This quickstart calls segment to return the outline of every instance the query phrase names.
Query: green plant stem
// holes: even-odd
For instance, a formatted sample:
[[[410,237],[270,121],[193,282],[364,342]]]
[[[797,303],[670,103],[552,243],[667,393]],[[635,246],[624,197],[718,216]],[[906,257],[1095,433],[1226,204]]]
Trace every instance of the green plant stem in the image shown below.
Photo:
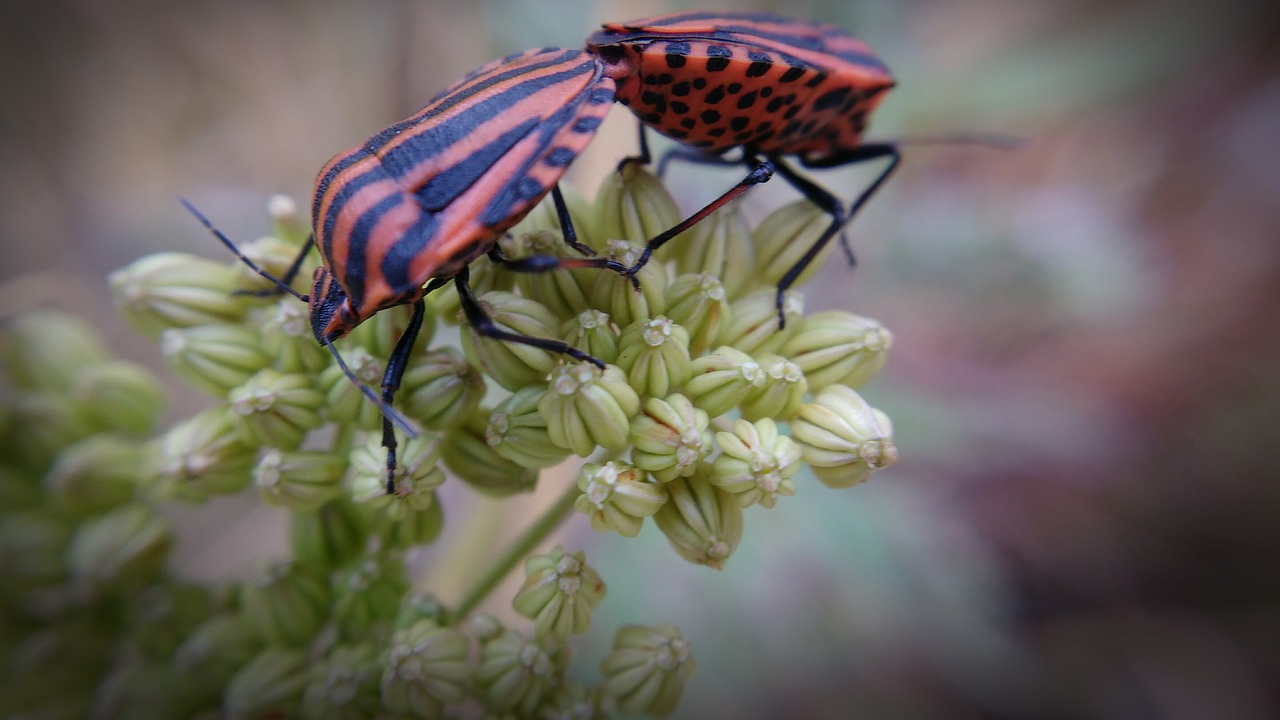
[[[488,595],[516,565],[520,562],[560,524],[573,508],[576,499],[581,493],[575,482],[570,482],[562,493],[546,511],[508,547],[464,597],[462,601],[448,613],[447,624],[454,625],[464,618],[485,599]]]

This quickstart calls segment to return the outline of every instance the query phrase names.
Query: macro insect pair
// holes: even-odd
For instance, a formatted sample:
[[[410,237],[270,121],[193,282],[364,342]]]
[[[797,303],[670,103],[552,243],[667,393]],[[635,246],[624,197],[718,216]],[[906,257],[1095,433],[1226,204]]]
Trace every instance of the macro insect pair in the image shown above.
[[[829,226],[777,284],[777,306],[781,325],[783,294],[893,172],[901,158],[896,144],[861,142],[868,116],[895,82],[884,65],[863,42],[835,28],[765,14],[688,12],[602,26],[582,50],[546,48],[513,55],[480,67],[438,95],[421,111],[333,158],[319,171],[312,206],[312,237],[285,277],[277,278],[258,267],[189,202],[183,204],[248,266],[309,305],[312,331],[362,391],[382,409],[389,493],[395,491],[396,441],[393,424],[412,435],[412,428],[391,406],[423,320],[425,295],[453,280],[468,324],[480,335],[544,349],[603,367],[602,362],[562,341],[504,331],[488,317],[469,286],[468,264],[486,253],[498,265],[514,272],[542,272],[560,268],[597,268],[635,279],[654,251],[754,185],[779,175],[830,216]],[[631,267],[597,255],[576,240],[572,219],[557,183],[594,135],[614,100],[630,108],[640,120],[641,155],[622,161],[649,163],[646,126],[684,144],[664,158],[745,167],[749,171],[740,182],[683,221],[652,238]],[[413,316],[387,362],[379,394],[356,381],[332,344],[381,310],[412,304]],[[577,256],[505,258],[496,250],[498,240],[550,193],[565,240]],[[792,167],[783,156],[792,156],[805,168],[825,168],[879,159],[887,162],[869,186],[848,205]],[[322,256],[308,295],[300,294],[289,285],[313,244]]]

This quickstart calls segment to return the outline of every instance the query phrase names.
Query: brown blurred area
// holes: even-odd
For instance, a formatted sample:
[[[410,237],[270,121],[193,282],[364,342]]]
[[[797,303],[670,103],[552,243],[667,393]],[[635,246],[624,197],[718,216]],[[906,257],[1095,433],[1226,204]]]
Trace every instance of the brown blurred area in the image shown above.
[[[806,293],[810,307],[838,307],[877,317],[896,335],[888,367],[866,394],[895,419],[903,461],[865,486],[835,494],[811,482],[773,511],[752,508],[742,549],[722,575],[672,562],[660,536],[595,538],[577,517],[566,541],[588,545],[612,592],[598,623],[675,621],[692,639],[699,666],[679,716],[1265,718],[1280,715],[1280,195],[1280,12],[1269,2],[1181,2],[815,1],[734,3],[833,22],[864,37],[901,80],[872,124],[879,137],[930,136],[961,130],[1013,133],[1027,140],[1017,152],[908,144],[905,168],[851,229],[860,264],[853,273],[835,261]],[[218,257],[220,250],[179,208],[176,196],[191,197],[235,239],[266,232],[265,197],[277,191],[306,199],[314,173],[329,156],[416,109],[445,84],[492,57],[539,45],[576,46],[599,23],[692,6],[673,2],[337,2],[230,0],[166,3],[0,2],[0,316],[51,303],[91,317],[124,356],[159,367],[158,354],[114,317],[103,275],[144,253],[173,248]],[[633,121],[619,109],[574,172],[584,192],[633,146]],[[723,171],[675,168],[670,182],[681,199],[733,182]],[[775,181],[748,200],[753,216],[795,195]],[[835,170],[820,181],[851,197],[864,173]]]

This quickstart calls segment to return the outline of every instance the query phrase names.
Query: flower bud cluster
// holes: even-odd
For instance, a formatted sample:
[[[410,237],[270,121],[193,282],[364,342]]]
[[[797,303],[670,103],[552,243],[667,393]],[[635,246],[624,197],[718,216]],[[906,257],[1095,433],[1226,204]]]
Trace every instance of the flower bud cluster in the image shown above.
[[[606,583],[581,552],[560,549],[524,558],[526,579],[512,605],[531,625],[523,632],[476,614],[460,627],[448,606],[416,594],[405,551],[435,541],[445,524],[441,489],[449,476],[485,495],[501,497],[533,490],[542,471],[575,458],[580,467],[560,506],[586,515],[593,529],[633,538],[649,518],[682,559],[723,568],[742,538],[747,507],[769,508],[805,487],[804,467],[829,488],[854,485],[897,460],[890,421],[855,392],[883,366],[892,337],[877,321],[836,310],[805,315],[799,292],[786,293],[780,329],[774,283],[824,230],[827,217],[804,201],[780,209],[752,231],[734,202],[670,242],[636,275],[640,286],[609,270],[572,267],[534,274],[506,272],[498,254],[471,263],[471,283],[486,314],[505,332],[566,342],[604,363],[576,362],[549,350],[482,336],[464,323],[452,285],[428,296],[425,319],[393,404],[419,430],[413,438],[396,430],[394,468],[384,447],[382,412],[313,337],[307,307],[238,263],[170,253],[147,256],[110,275],[111,294],[125,321],[156,342],[173,377],[212,398],[211,406],[156,432],[165,396],[151,372],[111,357],[91,327],[51,310],[23,315],[3,330],[0,471],[0,615],[31,620],[33,637],[47,644],[73,629],[77,650],[24,713],[89,715],[89,707],[56,705],[67,696],[97,698],[95,712],[123,716],[158,707],[175,716],[442,717],[478,701],[490,716],[601,717],[611,712],[663,715],[673,711],[694,665],[687,640],[671,625],[622,627],[593,687],[568,681],[569,641],[589,628]],[[579,258],[589,252],[631,267],[648,240],[682,219],[676,202],[653,174],[631,162],[605,183],[592,204],[567,193],[577,244],[567,243],[550,199],[500,239],[501,256]],[[166,564],[177,533],[161,503],[198,503],[243,491],[287,514],[289,558],[264,565],[243,581],[204,587],[175,580]],[[411,319],[411,307],[382,310],[335,344],[353,376],[378,394],[392,349]],[[245,255],[277,277],[293,266],[309,230],[295,203],[281,196],[271,200],[272,235],[241,246]],[[319,260],[313,250],[290,283],[303,294]],[[460,326],[456,343],[436,329],[437,321]],[[31,677],[48,669],[31,662]]]

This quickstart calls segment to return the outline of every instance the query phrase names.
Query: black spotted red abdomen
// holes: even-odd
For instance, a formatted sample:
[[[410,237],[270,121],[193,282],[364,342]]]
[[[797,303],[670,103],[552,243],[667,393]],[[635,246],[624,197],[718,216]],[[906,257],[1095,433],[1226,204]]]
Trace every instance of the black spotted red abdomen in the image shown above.
[[[767,155],[796,154],[815,160],[852,150],[860,143],[869,116],[895,82],[886,67],[864,43],[830,25],[817,25],[766,14],[689,12],[622,23],[610,23],[589,39],[587,48],[604,59],[618,85],[616,98],[648,125],[670,137],[716,155],[739,145]]]

